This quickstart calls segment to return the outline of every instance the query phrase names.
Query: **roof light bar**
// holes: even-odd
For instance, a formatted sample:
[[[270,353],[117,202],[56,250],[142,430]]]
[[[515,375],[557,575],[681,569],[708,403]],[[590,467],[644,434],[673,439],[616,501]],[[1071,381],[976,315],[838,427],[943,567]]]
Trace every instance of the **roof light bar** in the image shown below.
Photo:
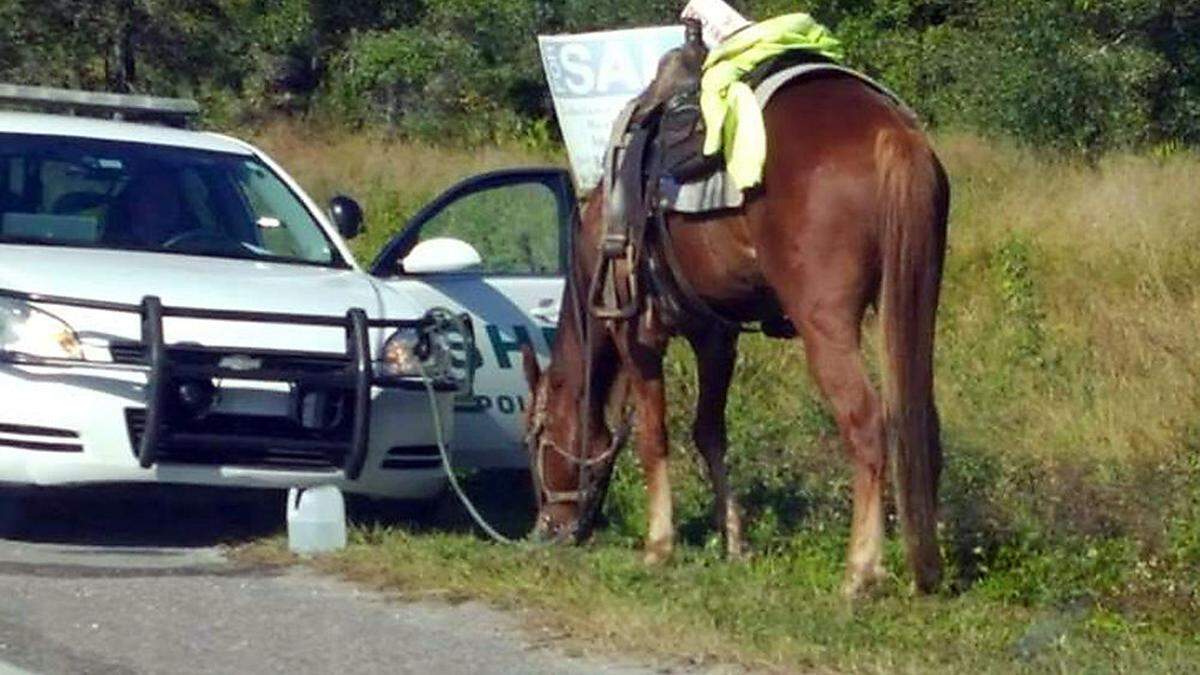
[[[77,114],[97,114],[122,119],[127,117],[138,120],[155,120],[174,125],[182,125],[191,117],[199,115],[201,106],[194,100],[73,90],[54,88],[0,84],[0,104],[13,104],[23,107],[71,111]]]

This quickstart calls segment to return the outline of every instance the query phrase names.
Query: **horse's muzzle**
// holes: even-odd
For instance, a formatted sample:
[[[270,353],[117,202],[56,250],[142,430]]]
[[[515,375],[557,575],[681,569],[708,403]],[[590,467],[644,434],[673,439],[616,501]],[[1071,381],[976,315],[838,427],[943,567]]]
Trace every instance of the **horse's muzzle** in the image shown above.
[[[580,524],[577,520],[566,523],[556,523],[546,514],[540,514],[534,527],[528,536],[529,540],[534,543],[555,545],[576,544],[580,543]]]

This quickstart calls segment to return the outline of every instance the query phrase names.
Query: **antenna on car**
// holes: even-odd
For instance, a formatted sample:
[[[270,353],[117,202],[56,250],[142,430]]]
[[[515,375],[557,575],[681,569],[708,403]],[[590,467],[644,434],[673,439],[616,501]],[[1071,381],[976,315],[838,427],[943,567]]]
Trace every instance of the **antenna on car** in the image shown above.
[[[200,106],[195,100],[137,95],[128,95],[44,87],[0,84],[0,106],[13,106],[18,108],[131,121],[156,123],[174,127],[186,127],[189,121],[200,114]]]

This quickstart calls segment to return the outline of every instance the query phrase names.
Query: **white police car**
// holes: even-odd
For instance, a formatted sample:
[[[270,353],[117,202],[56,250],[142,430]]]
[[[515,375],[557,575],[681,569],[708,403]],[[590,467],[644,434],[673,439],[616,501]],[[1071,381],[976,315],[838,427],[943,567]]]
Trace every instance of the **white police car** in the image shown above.
[[[525,466],[519,446],[525,395],[518,354],[522,341],[545,351],[557,318],[564,247],[561,237],[576,210],[568,175],[560,169],[513,170],[479,176],[454,187],[415,217],[366,271],[356,263],[341,237],[357,234],[362,214],[352,199],[334,198],[328,218],[284,171],[251,145],[228,137],[179,128],[197,109],[193,102],[0,85],[0,102],[16,108],[69,109],[70,115],[0,111],[0,484],[39,485],[145,482],[266,487],[335,483],[349,492],[409,499],[431,498],[444,486],[427,383],[432,385],[447,439],[453,437],[456,466]]]

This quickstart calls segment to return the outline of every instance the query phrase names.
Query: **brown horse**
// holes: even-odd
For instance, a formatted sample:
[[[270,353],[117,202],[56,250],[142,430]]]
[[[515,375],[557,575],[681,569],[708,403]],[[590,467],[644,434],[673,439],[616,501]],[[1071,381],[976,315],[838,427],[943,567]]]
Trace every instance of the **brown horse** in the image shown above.
[[[949,186],[944,170],[911,114],[861,81],[846,75],[825,74],[790,84],[776,93],[764,111],[769,144],[762,188],[751,192],[743,208],[709,217],[671,215],[666,223],[671,245],[688,282],[708,305],[732,321],[790,322],[802,342],[812,376],[833,410],[845,449],[854,466],[852,523],[844,591],[854,595],[886,575],[882,562],[886,458],[892,457],[896,503],[917,588],[929,592],[941,579],[936,536],[937,487],[941,465],[938,419],[933,396],[934,329],[945,249]],[[671,316],[653,294],[642,302],[639,315],[628,321],[600,321],[586,313],[587,271],[596,268],[605,201],[598,187],[587,204],[573,247],[573,262],[550,364],[543,374],[527,351],[526,372],[532,390],[528,443],[540,505],[535,534],[556,539],[585,538],[611,469],[614,447],[603,409],[619,376],[627,378],[637,419],[636,448],[645,477],[650,507],[646,559],[654,563],[668,558],[673,544],[672,505],[669,485],[663,358],[669,337],[682,334],[696,352],[700,385],[692,437],[706,462],[716,497],[716,515],[730,556],[742,553],[742,531],[738,507],[727,478],[725,406],[736,355],[738,331],[700,316]],[[861,349],[861,324],[870,306],[877,306],[882,334],[884,380],[881,398],[869,379]]]

